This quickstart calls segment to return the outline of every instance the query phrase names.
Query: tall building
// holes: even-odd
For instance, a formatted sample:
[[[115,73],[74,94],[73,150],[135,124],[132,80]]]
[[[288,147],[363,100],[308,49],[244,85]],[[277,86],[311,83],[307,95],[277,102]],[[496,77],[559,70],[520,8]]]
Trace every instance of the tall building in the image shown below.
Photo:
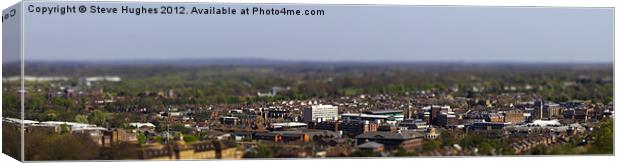
[[[458,118],[454,113],[455,112],[448,112],[446,113],[442,112],[441,114],[437,116],[435,121],[434,125],[443,127],[450,128],[457,126],[458,124],[459,119]]]
[[[453,112],[449,105],[448,107],[446,104],[446,106],[432,105],[433,106],[429,106],[422,108],[422,109],[429,112],[429,123],[431,124],[435,124],[437,120],[438,116],[439,116],[443,113]]]
[[[305,108],[302,113],[302,120],[307,123],[314,122],[329,121],[333,121],[338,119],[338,108],[337,106],[329,105],[315,105],[308,108]]]
[[[535,111],[533,115],[534,116],[533,120],[534,119],[542,120],[544,117],[543,111],[544,109],[543,110],[544,102],[542,101],[536,101],[534,107],[535,105]]]
[[[535,114],[533,114],[535,120],[536,119],[542,120],[544,119],[548,120],[549,119],[553,119],[561,114],[561,110],[560,105],[552,102],[538,101],[536,101],[534,107],[535,105]]]

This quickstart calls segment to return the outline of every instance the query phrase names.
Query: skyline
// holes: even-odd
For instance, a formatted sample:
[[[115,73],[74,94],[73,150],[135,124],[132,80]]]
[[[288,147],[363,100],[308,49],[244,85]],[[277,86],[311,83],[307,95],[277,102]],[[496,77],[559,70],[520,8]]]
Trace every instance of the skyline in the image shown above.
[[[31,59],[24,62],[26,64],[35,64],[39,63],[46,64],[82,64],[119,65],[133,64],[144,65],[151,65],[164,64],[179,65],[185,63],[192,65],[250,65],[254,64],[259,65],[265,65],[274,64],[278,65],[283,64],[344,64],[361,65],[404,64],[419,64],[423,65],[430,64],[449,64],[472,65],[484,64],[495,65],[505,64],[512,65],[556,65],[571,64],[594,65],[606,65],[613,64],[615,60],[603,61],[462,61],[440,60],[416,60],[406,61],[390,60],[368,61],[346,60],[296,60],[280,59],[258,58],[172,58],[170,59],[121,59],[99,60],[37,60]]]

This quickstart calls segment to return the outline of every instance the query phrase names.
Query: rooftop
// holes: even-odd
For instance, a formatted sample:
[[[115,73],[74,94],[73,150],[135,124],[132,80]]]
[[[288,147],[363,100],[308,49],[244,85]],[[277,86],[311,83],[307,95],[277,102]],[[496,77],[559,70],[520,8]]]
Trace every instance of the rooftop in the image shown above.
[[[358,148],[374,149],[383,147],[384,145],[382,144],[370,141],[371,142],[367,142],[358,146]]]
[[[405,130],[401,130],[403,131],[393,132],[380,131],[374,132],[369,132],[361,134],[355,137],[358,139],[388,139],[405,140],[419,138],[424,137],[424,133],[419,131]]]

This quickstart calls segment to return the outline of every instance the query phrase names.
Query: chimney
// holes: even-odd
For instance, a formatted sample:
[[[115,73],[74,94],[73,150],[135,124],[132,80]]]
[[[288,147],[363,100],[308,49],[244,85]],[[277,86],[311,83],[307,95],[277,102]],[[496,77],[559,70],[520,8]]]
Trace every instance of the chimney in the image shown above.
[[[540,113],[539,111],[540,116],[540,120],[543,120],[543,108],[544,102],[541,98],[540,107]]]

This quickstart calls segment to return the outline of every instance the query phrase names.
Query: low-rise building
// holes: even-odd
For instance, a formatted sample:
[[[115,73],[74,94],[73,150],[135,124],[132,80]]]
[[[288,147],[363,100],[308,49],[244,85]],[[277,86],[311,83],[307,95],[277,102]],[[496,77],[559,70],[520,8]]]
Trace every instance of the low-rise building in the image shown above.
[[[360,145],[369,142],[374,142],[378,143],[383,144],[386,150],[402,149],[411,150],[420,148],[424,139],[425,133],[418,131],[404,130],[404,131],[401,130],[393,132],[383,132],[381,131],[364,133],[357,136],[356,137],[357,144]]]
[[[138,158],[146,160],[192,160],[217,159],[240,159],[242,156],[237,150],[235,142],[226,140],[210,141],[202,141],[191,143],[186,143],[182,140],[169,144],[153,144],[147,145],[141,148],[139,154]]]
[[[379,153],[384,151],[384,145],[379,143],[373,142],[367,142],[357,146],[358,150],[369,151],[375,153]]]
[[[469,126],[470,129],[477,130],[489,130],[502,129],[510,123],[498,122],[476,122]]]
[[[509,110],[511,111],[506,111],[504,114],[504,118],[503,122],[514,124],[520,124],[525,122],[525,117],[523,112],[518,110]]]
[[[311,123],[310,127],[308,127],[312,129],[325,130],[333,131],[337,132],[342,131],[343,136],[355,137],[355,136],[363,133],[377,131],[379,125],[375,123],[372,123],[368,121],[338,121],[336,122],[317,122]]]
[[[398,126],[401,127],[407,127],[409,129],[424,129],[429,127],[429,125],[422,119],[406,119],[398,123]]]

